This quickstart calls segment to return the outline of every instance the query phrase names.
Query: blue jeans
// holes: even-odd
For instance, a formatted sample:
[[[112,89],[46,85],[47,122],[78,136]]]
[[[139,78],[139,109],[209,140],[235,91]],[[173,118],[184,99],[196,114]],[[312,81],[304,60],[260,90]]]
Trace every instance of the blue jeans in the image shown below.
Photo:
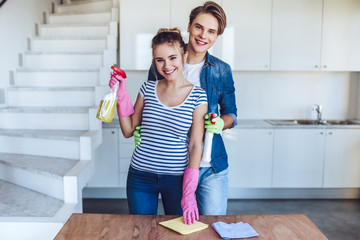
[[[182,195],[182,189],[183,175],[163,175],[140,171],[130,167],[127,180],[127,198],[130,214],[151,215],[156,215],[157,212],[159,192],[161,194],[165,215],[182,215],[181,201]]]
[[[212,167],[200,167],[199,182],[198,187],[196,193],[197,202],[198,204],[199,214],[204,215],[226,215],[228,195],[228,168],[218,173],[215,173]]]

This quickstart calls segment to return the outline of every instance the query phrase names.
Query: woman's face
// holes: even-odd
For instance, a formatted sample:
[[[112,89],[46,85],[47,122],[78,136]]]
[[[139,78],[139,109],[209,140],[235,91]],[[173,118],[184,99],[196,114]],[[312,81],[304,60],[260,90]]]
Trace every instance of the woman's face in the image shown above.
[[[216,18],[210,14],[206,13],[200,13],[194,20],[191,25],[188,26],[189,38],[189,46],[194,52],[199,53],[205,53],[212,47],[216,40],[218,36],[218,30],[219,24]]]
[[[187,52],[183,55],[180,51],[180,44],[171,45],[166,43],[165,43],[155,47],[154,52],[153,50],[154,59],[157,71],[166,79],[169,80],[174,80],[181,74],[182,76],[182,72],[184,61],[186,60]]]

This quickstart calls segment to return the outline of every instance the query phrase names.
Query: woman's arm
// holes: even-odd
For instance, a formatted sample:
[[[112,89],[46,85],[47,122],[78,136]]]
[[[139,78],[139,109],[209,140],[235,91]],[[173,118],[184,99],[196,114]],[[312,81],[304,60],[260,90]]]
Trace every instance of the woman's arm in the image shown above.
[[[204,131],[204,117],[207,112],[207,104],[202,104],[195,109],[193,113],[193,121],[192,126],[190,132],[189,147],[188,145],[189,155],[189,163],[188,167],[191,168],[195,168],[199,170],[202,153],[202,146]]]
[[[134,112],[132,115],[125,117],[120,117],[119,120],[120,126],[124,137],[126,138],[130,138],[133,134],[134,131],[136,127],[140,125],[142,120],[142,115],[144,104],[144,102],[139,92],[137,99],[134,106]]]

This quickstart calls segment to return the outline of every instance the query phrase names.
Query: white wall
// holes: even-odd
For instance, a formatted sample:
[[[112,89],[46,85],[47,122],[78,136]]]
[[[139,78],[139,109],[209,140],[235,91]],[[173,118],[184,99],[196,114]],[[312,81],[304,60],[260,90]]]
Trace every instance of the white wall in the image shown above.
[[[295,118],[316,119],[316,113],[312,109],[315,103],[323,105],[323,119],[335,119],[354,118],[356,111],[353,94],[350,90],[357,81],[352,81],[351,76],[354,74],[339,72],[259,72],[255,73],[237,72],[234,74],[238,112],[239,119],[256,119],[260,118],[267,119],[290,119]]]
[[[14,71],[19,65],[19,54],[27,50],[27,38],[35,35],[35,23],[43,23],[43,11],[50,12],[51,10],[51,2],[59,2],[56,0],[53,1],[49,0],[8,0],[0,9],[0,33],[1,31],[0,43],[0,104],[2,104],[1,100],[4,98],[2,91],[9,85],[10,77],[10,71]]]
[[[236,99],[239,119],[294,119],[292,118],[316,119],[316,113],[312,109],[315,103],[323,105],[323,119],[333,119],[356,118],[357,109],[359,100],[357,94],[358,90],[358,73],[338,72],[238,72],[233,72],[236,91]],[[128,76],[126,82],[133,104],[136,99],[137,94],[140,87],[147,77],[147,71],[126,71]]]

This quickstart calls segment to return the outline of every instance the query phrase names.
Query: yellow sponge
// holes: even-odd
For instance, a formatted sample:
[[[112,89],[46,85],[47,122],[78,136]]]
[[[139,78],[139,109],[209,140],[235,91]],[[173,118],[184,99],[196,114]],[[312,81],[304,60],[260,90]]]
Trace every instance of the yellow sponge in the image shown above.
[[[190,225],[187,225],[183,223],[183,217],[179,217],[171,220],[160,222],[159,224],[180,233],[180,234],[185,235],[202,230],[208,228],[208,224],[205,224],[196,220],[195,223]]]

